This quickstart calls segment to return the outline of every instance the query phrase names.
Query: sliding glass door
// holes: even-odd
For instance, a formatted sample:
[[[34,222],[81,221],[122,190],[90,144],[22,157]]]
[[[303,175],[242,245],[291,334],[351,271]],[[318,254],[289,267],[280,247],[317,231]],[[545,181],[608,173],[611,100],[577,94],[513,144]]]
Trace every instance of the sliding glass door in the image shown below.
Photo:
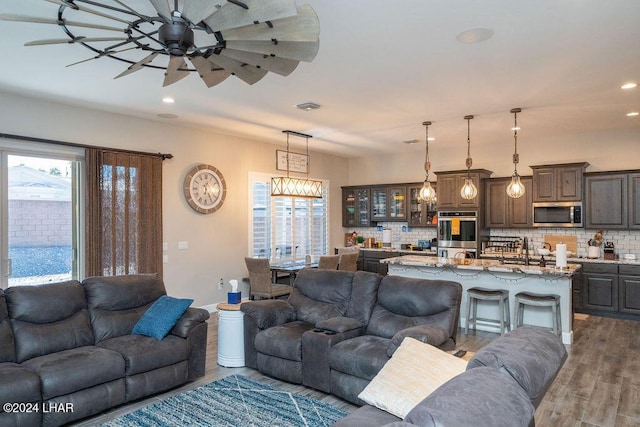
[[[45,154],[25,151],[0,149],[2,167],[0,180],[1,230],[0,252],[2,261],[0,267],[2,288],[18,285],[29,285],[61,281],[79,277],[78,249],[79,245],[79,214],[78,203],[80,162],[72,156]]]

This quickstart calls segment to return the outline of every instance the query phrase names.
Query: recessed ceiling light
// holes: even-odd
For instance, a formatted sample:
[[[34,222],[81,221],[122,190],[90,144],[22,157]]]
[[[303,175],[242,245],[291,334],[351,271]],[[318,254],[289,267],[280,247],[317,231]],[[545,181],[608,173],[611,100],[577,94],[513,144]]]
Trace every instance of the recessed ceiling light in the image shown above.
[[[164,97],[162,100],[162,102],[167,103],[174,103],[175,101],[175,99],[171,97]]]
[[[627,115],[628,117],[632,117],[640,115],[640,112],[631,112],[627,113]]]
[[[637,83],[630,82],[630,83],[623,84],[620,88],[623,89],[632,89],[637,87]]]
[[[158,114],[158,117],[165,119],[174,119],[178,118],[178,115],[174,114],[166,113],[160,113],[162,114]]]
[[[512,127],[511,130],[514,131],[521,130],[521,128],[519,127]]]
[[[474,44],[482,42],[490,39],[494,35],[494,31],[490,29],[486,28],[476,28],[461,32],[456,36],[456,40],[461,43],[468,44]]]
[[[301,109],[307,111],[315,110],[320,108],[321,107],[319,104],[312,102],[304,102],[306,103],[301,103],[296,105],[296,108]]]
[[[427,137],[428,141],[434,141],[435,139],[435,137],[428,137],[428,139]]]

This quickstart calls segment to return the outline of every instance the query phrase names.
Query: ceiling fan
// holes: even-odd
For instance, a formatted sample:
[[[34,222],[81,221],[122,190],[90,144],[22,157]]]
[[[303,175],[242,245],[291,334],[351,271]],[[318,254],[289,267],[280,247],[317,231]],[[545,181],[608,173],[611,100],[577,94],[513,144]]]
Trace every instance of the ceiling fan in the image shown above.
[[[250,85],[256,83],[270,71],[283,76],[289,75],[297,66],[300,61],[311,62],[317,54],[319,46],[319,19],[309,4],[297,5],[295,0],[148,0],[157,14],[142,13],[144,8],[131,6],[135,3],[145,5],[142,1],[121,0],[44,0],[59,5],[56,17],[51,19],[11,14],[0,14],[0,20],[9,21],[58,25],[68,38],[30,41],[25,46],[64,44],[79,44],[93,51],[94,57],[68,65],[70,66],[105,57],[122,61],[130,65],[115,78],[119,78],[145,68],[165,69],[163,86],[170,85],[196,71],[207,86],[211,87],[234,75]],[[102,36],[102,32],[123,33],[116,37]],[[185,59],[189,60],[193,67],[189,67]],[[86,35],[76,33],[83,30]]]

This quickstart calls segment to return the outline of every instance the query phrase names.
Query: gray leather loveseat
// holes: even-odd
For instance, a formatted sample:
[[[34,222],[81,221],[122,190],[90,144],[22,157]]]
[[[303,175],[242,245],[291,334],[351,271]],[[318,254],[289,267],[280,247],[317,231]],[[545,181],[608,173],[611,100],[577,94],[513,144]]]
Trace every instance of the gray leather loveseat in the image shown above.
[[[448,281],[417,279],[394,276],[384,276],[363,271],[353,272],[314,269],[304,269],[297,275],[293,290],[287,300],[266,300],[243,303],[240,309],[244,312],[245,364],[270,376],[335,394],[354,403],[363,403],[356,397],[389,359],[404,337],[410,336],[444,349],[455,348],[462,288],[460,284]]]
[[[56,426],[99,413],[110,408],[175,387],[204,374],[206,352],[208,311],[189,307],[167,336],[161,340],[147,336],[131,334],[134,326],[152,304],[166,293],[162,280],[156,274],[88,278],[83,283],[72,281],[34,286],[11,287],[0,293],[0,404],[0,426]],[[7,403],[14,403],[15,408],[3,406]]]

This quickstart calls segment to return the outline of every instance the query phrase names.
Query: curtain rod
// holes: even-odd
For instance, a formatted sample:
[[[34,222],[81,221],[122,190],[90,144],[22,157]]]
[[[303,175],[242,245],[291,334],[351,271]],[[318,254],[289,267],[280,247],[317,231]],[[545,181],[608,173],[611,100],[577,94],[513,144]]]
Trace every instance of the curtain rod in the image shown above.
[[[31,137],[19,135],[0,133],[0,138],[9,139],[13,139],[23,141],[36,142],[48,144],[53,144],[78,148],[83,148],[100,149],[120,152],[130,154],[134,154],[160,157],[164,160],[173,158],[173,155],[169,153],[153,153],[140,151],[121,149],[106,147],[88,145],[55,140]]]

